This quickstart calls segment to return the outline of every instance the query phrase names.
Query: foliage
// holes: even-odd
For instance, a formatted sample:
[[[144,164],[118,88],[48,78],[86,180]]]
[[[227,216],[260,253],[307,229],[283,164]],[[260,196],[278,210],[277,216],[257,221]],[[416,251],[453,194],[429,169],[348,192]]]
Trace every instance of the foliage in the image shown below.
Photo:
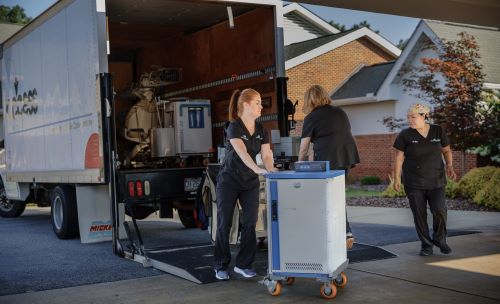
[[[357,189],[349,188],[349,186],[346,190],[346,198],[359,197],[367,197],[380,196],[380,192],[378,191],[374,191],[362,189]]]
[[[338,23],[333,20],[329,21],[328,23],[340,31],[343,32],[347,30],[345,25],[340,23]]]
[[[382,123],[387,127],[389,128],[390,132],[393,132],[397,130],[402,129],[408,126],[408,125],[405,119],[401,118],[397,118],[390,116],[386,116],[388,117],[383,117]]]
[[[365,176],[361,178],[361,185],[377,185],[381,183],[381,181],[379,177],[377,176]]]
[[[497,169],[498,168],[491,166],[485,167],[475,168],[471,170],[466,174],[462,177],[458,184],[458,191],[460,195],[464,197],[469,199],[473,199],[478,192],[482,189],[487,181],[491,179]]]
[[[381,196],[386,197],[402,197],[406,196],[406,194],[404,190],[404,186],[402,184],[399,192],[394,189],[394,179],[390,174],[389,177],[390,182],[386,189],[381,194]]]
[[[328,22],[328,23],[342,32],[349,30],[356,30],[361,28],[366,27],[370,29],[376,33],[379,33],[379,30],[374,30],[372,29],[370,24],[365,20],[362,21],[357,24],[353,24],[348,30],[347,28],[344,24],[338,23],[333,20],[332,20]]]
[[[32,18],[26,15],[24,10],[25,9],[18,5],[11,7],[3,5],[0,5],[0,22],[8,23],[25,24],[29,23],[32,19]]]
[[[495,172],[493,175],[476,194],[473,199],[474,202],[480,205],[484,205],[490,207],[496,208],[496,209],[500,210],[500,168],[496,168]]]
[[[493,125],[488,129],[489,133],[484,135],[488,138],[489,141],[482,145],[468,149],[469,152],[480,155],[484,157],[489,157],[492,162],[500,163],[500,91],[496,90],[490,91],[482,91],[482,103],[479,104],[478,111],[478,116],[480,116],[483,121],[488,121]]]
[[[409,39],[409,38],[405,39],[400,39],[397,45],[396,45],[399,49],[404,50],[406,47],[408,43]]]
[[[477,112],[481,102],[481,91],[484,80],[484,75],[482,71],[482,66],[479,62],[479,47],[474,37],[462,31],[458,36],[458,40],[448,41],[444,40],[437,44],[436,50],[438,54],[438,58],[422,58],[423,65],[419,67],[408,67],[408,77],[402,80],[407,91],[412,91],[415,97],[426,100],[434,106],[431,116],[435,123],[443,126],[455,150],[464,151],[469,148],[478,146],[487,142],[485,134],[489,134],[492,126],[491,117],[483,117]]]
[[[457,198],[459,195],[459,189],[458,182],[454,182],[453,180],[449,179],[447,179],[447,183],[445,187],[445,193],[446,197],[451,198]]]

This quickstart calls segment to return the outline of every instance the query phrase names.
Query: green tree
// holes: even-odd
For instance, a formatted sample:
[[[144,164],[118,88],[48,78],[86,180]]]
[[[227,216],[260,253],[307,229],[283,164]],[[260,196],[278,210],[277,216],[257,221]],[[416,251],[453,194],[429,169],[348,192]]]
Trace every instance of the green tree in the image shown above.
[[[478,103],[477,117],[486,124],[488,124],[486,129],[487,133],[483,134],[487,139],[485,143],[479,146],[471,148],[467,151],[486,157],[489,157],[491,161],[497,164],[500,164],[500,91],[496,90],[490,91],[482,91],[482,102]]]
[[[370,27],[372,26],[365,20],[356,24],[353,25],[348,29],[347,28],[344,24],[338,23],[333,20],[332,20],[328,22],[328,23],[339,30],[339,31],[343,32],[347,30],[355,30],[365,27],[369,28],[373,30],[374,32],[379,33],[379,31],[378,30],[374,30]]]
[[[399,49],[404,50],[408,43],[409,39],[409,38],[405,39],[400,39],[397,45],[396,45]]]
[[[349,29],[351,30],[355,30],[361,28],[366,27],[370,29],[376,33],[379,33],[379,30],[376,30],[372,29],[370,24],[365,20],[363,20],[363,21],[357,24],[355,24]]]
[[[346,26],[340,23],[338,23],[333,20],[329,21],[328,23],[331,25],[339,30],[339,31],[344,32],[346,30]]]
[[[25,24],[29,23],[32,19],[31,17],[27,16],[24,10],[25,9],[18,5],[11,7],[3,5],[0,5],[0,22],[14,23],[19,24]]]

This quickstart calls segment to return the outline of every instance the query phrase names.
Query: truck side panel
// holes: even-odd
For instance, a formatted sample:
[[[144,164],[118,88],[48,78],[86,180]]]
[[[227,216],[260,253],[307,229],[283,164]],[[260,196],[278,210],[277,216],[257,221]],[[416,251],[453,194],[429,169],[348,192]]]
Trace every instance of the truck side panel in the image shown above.
[[[103,14],[97,14],[95,1],[76,0],[74,1],[63,1],[46,12],[47,20],[23,35],[17,35],[7,41],[1,63],[3,95],[5,110],[5,118],[7,179],[12,176],[11,181],[30,181],[36,176],[38,182],[53,180],[65,181],[65,176],[77,181],[79,173],[86,178],[79,182],[101,182],[103,174],[103,153],[101,127],[101,105],[98,80],[99,66],[99,54],[107,51],[99,49],[98,18],[104,18]]]

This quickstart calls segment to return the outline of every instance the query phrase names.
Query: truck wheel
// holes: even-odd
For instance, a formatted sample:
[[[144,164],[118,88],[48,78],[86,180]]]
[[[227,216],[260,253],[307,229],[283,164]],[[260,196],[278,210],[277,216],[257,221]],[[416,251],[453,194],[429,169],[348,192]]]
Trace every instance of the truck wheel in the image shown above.
[[[3,185],[4,184],[0,182],[0,216],[6,218],[11,218],[20,216],[24,211],[26,206],[26,203],[22,201],[14,200],[7,199],[5,189]]]
[[[22,201],[18,201],[12,200],[7,198],[7,193],[5,193],[5,188],[3,184],[3,182],[0,178],[0,216],[3,217],[17,217],[23,214],[24,210],[26,207],[26,203]]]
[[[68,186],[57,186],[52,190],[51,197],[51,219],[54,232],[61,239],[69,239],[77,237],[79,234],[77,206],[75,189]]]
[[[194,210],[190,209],[178,209],[178,214],[181,221],[181,222],[185,228],[197,228],[196,223],[194,215]]]

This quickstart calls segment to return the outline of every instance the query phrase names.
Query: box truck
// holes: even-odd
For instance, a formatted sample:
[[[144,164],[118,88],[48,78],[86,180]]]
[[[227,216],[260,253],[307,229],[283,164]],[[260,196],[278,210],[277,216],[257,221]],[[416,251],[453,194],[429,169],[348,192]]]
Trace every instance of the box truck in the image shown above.
[[[251,87],[261,92],[264,108],[261,120],[269,128],[286,130],[284,106],[286,98],[281,1],[271,0],[191,1],[151,0],[139,2],[131,0],[60,0],[3,43],[0,50],[1,97],[3,108],[5,135],[5,149],[0,152],[0,215],[4,217],[20,216],[29,202],[51,207],[51,220],[55,234],[63,239],[80,236],[83,243],[112,239],[115,253],[121,252],[120,238],[124,237],[123,220],[125,212],[139,219],[158,209],[161,217],[171,217],[173,208],[177,209],[184,226],[191,227],[195,224],[193,210],[196,191],[207,162],[214,158],[214,147],[222,143],[229,99],[233,90]]]

